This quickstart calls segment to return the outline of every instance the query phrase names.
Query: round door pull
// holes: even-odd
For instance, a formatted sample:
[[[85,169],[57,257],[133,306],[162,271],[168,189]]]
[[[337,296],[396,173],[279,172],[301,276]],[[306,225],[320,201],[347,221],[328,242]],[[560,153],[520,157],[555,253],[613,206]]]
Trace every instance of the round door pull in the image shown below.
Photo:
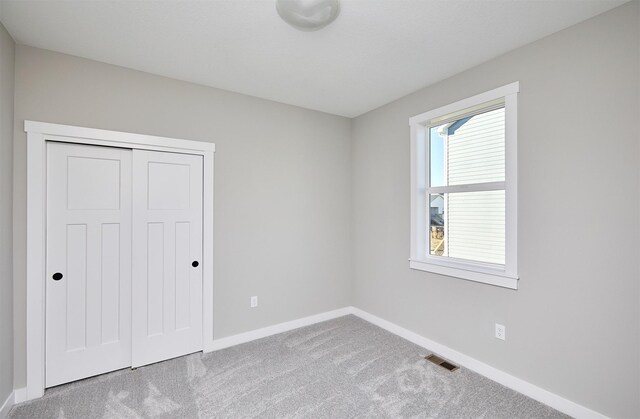
[[[58,273],[54,273],[52,277],[54,279],[52,280],[58,281],[63,278],[63,275],[61,273],[57,272]]]
[[[193,261],[192,264],[193,267],[197,267],[199,266],[199,262],[197,261]]]

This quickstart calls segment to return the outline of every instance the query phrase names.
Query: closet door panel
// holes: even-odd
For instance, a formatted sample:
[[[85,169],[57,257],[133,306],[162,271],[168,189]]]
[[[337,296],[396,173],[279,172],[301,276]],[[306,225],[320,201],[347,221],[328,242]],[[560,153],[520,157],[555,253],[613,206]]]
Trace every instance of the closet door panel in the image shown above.
[[[133,159],[133,215],[134,219],[133,248],[133,366],[139,366],[202,350],[202,189],[203,161],[201,156],[182,154],[134,150]]]
[[[49,387],[129,366],[131,360],[131,150],[103,147],[52,142],[47,145],[47,232],[45,293],[46,303],[46,386]]]

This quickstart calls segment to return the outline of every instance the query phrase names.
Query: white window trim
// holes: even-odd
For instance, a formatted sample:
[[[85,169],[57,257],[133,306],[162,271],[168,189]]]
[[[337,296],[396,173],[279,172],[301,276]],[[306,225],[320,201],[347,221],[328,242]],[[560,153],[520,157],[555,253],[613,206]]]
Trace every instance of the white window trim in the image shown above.
[[[409,118],[411,136],[411,252],[409,262],[410,268],[513,289],[518,289],[517,246],[517,96],[519,90],[519,82],[515,82]],[[505,182],[492,182],[493,187],[501,190],[504,183],[505,197],[505,265],[500,265],[427,255],[427,219],[426,190],[428,179],[429,148],[428,143],[428,126],[433,119],[491,102],[504,98],[505,108]],[[460,187],[465,191],[471,191],[475,188],[471,185]],[[489,186],[484,184],[483,189]]]
[[[27,369],[25,402],[43,396],[45,388],[45,274],[46,198],[46,146],[49,141],[160,151],[166,151],[199,155],[203,156],[203,278],[203,352],[214,350],[213,318],[213,253],[214,189],[214,162],[215,144],[204,142],[96,129],[31,121],[26,120],[23,126],[27,135],[27,292],[26,364]]]

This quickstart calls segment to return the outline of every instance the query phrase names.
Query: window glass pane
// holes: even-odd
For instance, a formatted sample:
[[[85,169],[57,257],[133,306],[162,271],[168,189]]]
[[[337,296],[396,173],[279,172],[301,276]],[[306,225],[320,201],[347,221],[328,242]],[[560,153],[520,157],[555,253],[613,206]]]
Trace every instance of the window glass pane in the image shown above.
[[[430,255],[442,256],[490,263],[505,264],[505,191],[492,191],[434,194],[429,196],[430,210],[428,238],[430,243],[429,250]]]
[[[430,216],[429,221],[429,229],[428,236],[430,245],[429,250],[430,254],[433,255],[443,256],[445,249],[445,233],[444,229],[445,221],[445,215],[444,211],[445,205],[445,194],[431,194],[429,197],[430,206],[429,211]]]
[[[430,186],[434,187],[439,186],[446,186],[445,179],[445,137],[439,134],[439,127],[431,127],[429,133],[430,139],[429,143],[430,147],[429,156],[430,154]]]
[[[430,128],[430,158],[431,178],[430,187],[441,186],[505,181],[505,113],[503,107]]]

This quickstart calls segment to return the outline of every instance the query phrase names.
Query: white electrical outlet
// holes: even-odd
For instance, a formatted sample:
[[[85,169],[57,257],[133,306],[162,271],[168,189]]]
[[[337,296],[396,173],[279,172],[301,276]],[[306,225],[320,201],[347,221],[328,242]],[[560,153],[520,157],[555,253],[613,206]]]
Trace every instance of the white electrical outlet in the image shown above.
[[[495,326],[495,337],[502,340],[505,340],[506,336],[506,327],[503,325],[496,323]]]
[[[258,297],[256,296],[252,296],[250,300],[250,307],[253,308],[257,307],[258,305]]]

